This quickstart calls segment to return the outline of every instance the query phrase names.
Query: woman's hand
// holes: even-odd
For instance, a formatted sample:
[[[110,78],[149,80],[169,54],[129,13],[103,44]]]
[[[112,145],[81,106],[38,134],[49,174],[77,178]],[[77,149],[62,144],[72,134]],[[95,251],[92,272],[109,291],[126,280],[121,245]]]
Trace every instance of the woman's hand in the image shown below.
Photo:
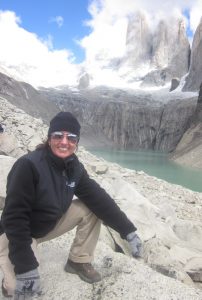
[[[142,243],[138,235],[134,232],[133,232],[129,234],[128,234],[126,238],[130,246],[132,253],[133,256],[137,258],[138,257],[140,257],[142,253],[141,254],[142,250]]]

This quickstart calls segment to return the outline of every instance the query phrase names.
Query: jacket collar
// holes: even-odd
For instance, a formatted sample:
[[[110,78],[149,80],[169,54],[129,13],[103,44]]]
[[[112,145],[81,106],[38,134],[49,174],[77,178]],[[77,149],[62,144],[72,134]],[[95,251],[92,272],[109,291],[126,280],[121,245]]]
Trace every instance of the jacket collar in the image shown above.
[[[76,156],[77,155],[73,154],[70,156],[64,159],[61,158],[53,154],[53,153],[49,147],[47,150],[47,154],[48,158],[52,164],[53,165],[58,169],[60,170],[64,170],[67,169],[72,166],[72,164],[75,160]]]

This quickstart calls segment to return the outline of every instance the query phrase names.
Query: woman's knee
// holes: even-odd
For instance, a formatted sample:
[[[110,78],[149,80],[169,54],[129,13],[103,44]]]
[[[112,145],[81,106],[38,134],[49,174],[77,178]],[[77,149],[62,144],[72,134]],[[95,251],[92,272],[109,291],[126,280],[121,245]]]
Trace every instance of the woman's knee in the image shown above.
[[[92,211],[90,211],[90,210],[81,200],[77,198],[78,199],[73,200],[71,206],[72,204],[72,208],[77,210],[79,214],[84,216],[90,214],[88,213],[92,213]]]

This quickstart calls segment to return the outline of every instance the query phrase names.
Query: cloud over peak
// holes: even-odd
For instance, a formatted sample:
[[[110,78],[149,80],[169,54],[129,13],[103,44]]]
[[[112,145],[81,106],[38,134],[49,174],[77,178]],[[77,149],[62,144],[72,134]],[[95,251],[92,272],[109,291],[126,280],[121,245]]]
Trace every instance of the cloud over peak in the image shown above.
[[[135,14],[140,11],[144,13],[150,28],[155,28],[162,19],[172,23],[171,18],[172,16],[184,18],[186,26],[188,26],[190,33],[194,32],[199,23],[202,13],[202,0],[156,0],[152,1],[144,0],[92,0],[88,8],[91,18],[84,23],[91,28],[91,33],[84,37],[78,42],[84,50],[86,54],[86,59],[82,65],[88,65],[89,71],[102,77],[101,71],[105,70],[104,77],[109,78],[116,75],[105,68],[105,63],[113,59],[117,60],[124,55],[126,48],[126,42],[128,19]],[[47,86],[65,84],[72,84],[76,82],[76,78],[80,71],[80,66],[74,63],[75,59],[74,54],[68,49],[59,50],[54,48],[54,40],[50,33],[44,38],[25,30],[22,26],[21,20],[14,12],[8,11],[0,11],[0,37],[1,41],[0,54],[0,66],[9,70],[15,75],[20,75],[25,80],[36,86],[41,85]],[[56,23],[59,28],[63,27],[64,20],[62,16],[56,16],[49,21]]]

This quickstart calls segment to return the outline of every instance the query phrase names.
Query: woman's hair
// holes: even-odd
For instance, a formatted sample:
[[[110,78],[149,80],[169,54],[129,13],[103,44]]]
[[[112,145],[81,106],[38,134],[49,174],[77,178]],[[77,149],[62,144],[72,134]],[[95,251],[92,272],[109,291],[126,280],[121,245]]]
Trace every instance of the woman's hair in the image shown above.
[[[46,140],[41,143],[37,145],[35,149],[37,150],[38,149],[48,149],[49,145],[49,138],[46,139]]]

